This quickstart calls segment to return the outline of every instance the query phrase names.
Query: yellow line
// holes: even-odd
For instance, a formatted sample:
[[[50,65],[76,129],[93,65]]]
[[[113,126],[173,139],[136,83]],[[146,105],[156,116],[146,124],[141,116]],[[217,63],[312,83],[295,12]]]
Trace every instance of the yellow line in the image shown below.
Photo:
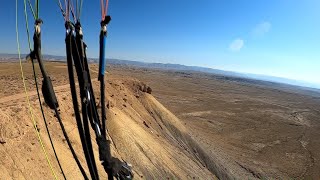
[[[43,152],[47,161],[51,171],[53,175],[56,180],[58,179],[54,171],[51,163],[48,157],[48,155],[46,151],[42,140],[39,132],[37,129],[37,123],[36,123],[32,108],[30,102],[28,92],[26,87],[25,78],[24,76],[22,63],[21,56],[19,40],[18,25],[18,0],[16,0],[16,28],[17,44],[19,60],[20,63],[21,77],[23,81],[24,89],[26,97],[27,103],[28,103],[29,111],[31,115],[31,118],[33,122],[34,128],[36,132],[38,139],[39,142],[41,146]]]

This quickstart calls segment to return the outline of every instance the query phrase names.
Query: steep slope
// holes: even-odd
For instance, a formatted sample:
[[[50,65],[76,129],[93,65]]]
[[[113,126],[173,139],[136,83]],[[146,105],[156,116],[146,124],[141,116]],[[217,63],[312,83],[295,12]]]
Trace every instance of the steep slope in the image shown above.
[[[107,82],[106,92],[108,104],[107,115],[107,123],[109,136],[112,141],[112,153],[116,156],[132,164],[134,173],[136,179],[162,179],[166,178],[173,179],[191,179],[195,178],[204,179],[215,179],[216,177],[212,174],[213,168],[207,168],[201,150],[188,134],[187,130],[177,117],[163,106],[150,94],[146,93],[146,86],[142,83],[133,79],[112,79]],[[0,170],[1,174],[0,179],[52,179],[53,177],[37,140],[33,127],[25,98],[22,94],[17,94],[13,96],[5,97],[0,99],[0,151]],[[80,179],[81,175],[74,161],[61,132],[59,125],[50,109],[45,107],[46,116],[54,143],[63,168],[68,178],[73,179]],[[81,144],[76,125],[68,86],[55,87],[60,105],[60,110],[62,118],[73,145],[80,159],[86,170],[85,160],[82,151]],[[37,127],[40,133],[48,153],[48,158],[51,160],[53,168],[59,179],[63,178],[62,177],[49,144],[44,125],[34,92],[31,92],[31,104],[34,110],[35,118],[37,122]],[[99,173],[102,178],[107,177],[99,163],[97,151],[97,145],[94,146],[96,160],[99,169]],[[92,135],[93,143],[95,141]]]
[[[165,108],[151,95],[141,91],[145,85],[137,81],[117,81],[109,88],[114,94],[110,93],[109,104],[109,119],[108,123],[109,131],[115,144],[118,146],[117,150],[121,156],[126,157],[136,168],[136,170],[148,179],[153,178],[166,177],[171,178],[178,177],[183,179],[197,177],[205,179],[211,176],[205,166],[198,161],[196,155],[187,143],[188,140],[187,131],[178,118],[177,118]]]

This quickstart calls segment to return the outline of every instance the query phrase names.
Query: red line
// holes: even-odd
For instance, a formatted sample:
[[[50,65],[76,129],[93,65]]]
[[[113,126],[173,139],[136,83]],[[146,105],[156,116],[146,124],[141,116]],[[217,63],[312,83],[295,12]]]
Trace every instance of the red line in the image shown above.
[[[67,0],[65,0],[65,7],[66,11],[65,9],[66,17],[66,21],[70,20],[69,19],[69,9],[68,11],[69,7],[69,0],[68,1],[68,2],[67,4]]]
[[[101,10],[101,19],[104,20],[105,14],[104,7],[103,9],[104,5],[104,0],[100,0]]]

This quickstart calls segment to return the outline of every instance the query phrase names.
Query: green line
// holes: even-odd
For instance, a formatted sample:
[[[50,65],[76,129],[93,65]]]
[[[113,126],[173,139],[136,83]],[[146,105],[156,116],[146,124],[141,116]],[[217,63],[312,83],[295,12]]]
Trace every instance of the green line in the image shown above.
[[[41,146],[41,148],[44,154],[55,180],[57,180],[58,179],[54,171],[51,163],[46,150],[44,144],[40,135],[40,133],[36,128],[37,124],[34,116],[30,102],[29,97],[26,86],[25,79],[23,71],[21,56],[20,45],[19,40],[18,21],[18,0],[16,0],[16,34],[17,48],[20,65],[21,76],[23,83],[25,93],[27,102],[28,104],[29,110],[34,127],[35,130],[38,138],[38,140]],[[26,0],[24,0],[25,10],[26,13]]]
[[[76,13],[75,11],[76,17],[79,15],[78,8],[79,10],[78,4],[78,0],[76,0],[76,10],[75,8]]]
[[[81,13],[83,2],[83,0],[81,0],[80,5],[79,14],[78,18],[80,19]]]
[[[28,45],[31,53],[32,50],[31,47],[30,35],[29,31],[28,18],[27,11],[26,0],[24,0],[24,10],[25,16],[26,28],[28,41]]]
[[[28,0],[28,3],[31,10],[32,14],[34,18],[35,20],[36,18],[31,2],[29,1],[31,0]]]
[[[39,0],[36,0],[36,11],[37,11],[36,15],[36,19],[39,19]]]

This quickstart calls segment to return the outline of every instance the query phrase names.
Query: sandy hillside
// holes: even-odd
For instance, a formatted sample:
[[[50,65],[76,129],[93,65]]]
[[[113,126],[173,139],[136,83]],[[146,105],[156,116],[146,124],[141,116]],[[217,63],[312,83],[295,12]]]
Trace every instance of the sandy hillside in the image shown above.
[[[203,155],[201,149],[190,136],[185,126],[178,118],[162,105],[150,94],[143,92],[145,84],[135,79],[129,78],[114,78],[106,80],[106,90],[108,106],[107,113],[107,124],[112,143],[112,154],[132,164],[136,180],[137,179],[217,179],[208,169],[202,159]],[[0,179],[52,179],[53,177],[40,146],[33,126],[24,93],[21,89],[21,85],[5,88],[1,87],[0,108]],[[64,125],[83,165],[87,170],[74,117],[69,85],[65,83],[65,79],[55,75],[53,81],[60,106],[60,110]],[[81,179],[81,175],[62,135],[59,124],[55,118],[53,113],[48,107],[44,106],[49,128],[59,157],[63,168],[68,179]],[[37,126],[52,164],[54,171],[60,180],[62,177],[48,139],[33,86],[30,69],[26,69],[27,85],[29,90],[30,100]],[[6,73],[1,81],[6,79],[22,84],[19,76],[14,73]],[[100,179],[105,179],[106,175],[101,166],[98,164]],[[97,146],[94,146],[96,162],[99,162],[97,152]],[[94,81],[95,88],[99,90],[97,81]]]
[[[107,68],[106,95],[108,106],[107,112],[108,118],[107,124],[112,143],[112,154],[132,164],[136,179],[217,179],[286,179],[320,179],[320,173],[320,133],[320,91],[318,90],[260,81],[203,73],[174,71],[150,69],[123,65],[114,65]],[[45,160],[34,131],[25,99],[18,63],[0,63],[0,150],[0,179],[52,179],[52,175]],[[47,69],[52,78],[59,101],[62,118],[72,142],[76,149],[83,165],[87,170],[81,148],[71,103],[66,64],[60,63],[46,62]],[[54,117],[52,111],[45,107],[46,115],[56,148],[64,169],[69,179],[79,179],[81,175],[75,163],[63,137],[58,123]],[[41,135],[48,151],[56,173],[62,177],[49,144],[37,101],[30,63],[23,64],[27,84],[27,88],[30,92],[31,102]],[[91,69],[95,90],[99,89],[97,79],[97,65],[91,64]],[[153,89],[151,94],[144,92],[145,83]],[[101,178],[107,177],[99,164]],[[40,75],[38,68],[36,73]]]
[[[253,177],[261,179],[320,179],[320,90],[261,81],[195,72],[187,72],[138,68],[126,66],[112,67],[112,76],[137,77],[154,88],[153,95],[164,105],[180,119],[191,133],[193,138],[198,142],[212,161],[218,177],[225,175],[239,179],[253,179]]]

